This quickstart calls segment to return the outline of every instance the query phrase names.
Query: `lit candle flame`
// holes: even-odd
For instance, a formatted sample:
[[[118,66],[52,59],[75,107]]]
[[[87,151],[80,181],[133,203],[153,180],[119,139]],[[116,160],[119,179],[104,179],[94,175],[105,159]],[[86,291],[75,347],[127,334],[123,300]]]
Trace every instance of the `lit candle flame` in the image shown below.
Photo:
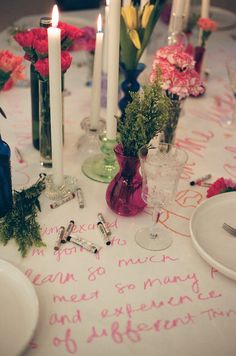
[[[97,32],[102,32],[102,17],[100,13],[97,20]]]
[[[106,6],[109,6],[110,1],[108,0],[106,0]]]
[[[53,6],[52,15],[52,27],[57,27],[58,25],[59,19],[59,15],[58,6],[56,5]]]

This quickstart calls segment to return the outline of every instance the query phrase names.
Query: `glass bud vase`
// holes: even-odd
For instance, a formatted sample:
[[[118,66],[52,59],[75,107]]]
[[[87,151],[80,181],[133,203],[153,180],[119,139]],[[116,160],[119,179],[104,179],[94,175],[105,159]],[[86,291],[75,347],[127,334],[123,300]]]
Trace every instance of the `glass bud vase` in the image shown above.
[[[142,63],[138,63],[137,67],[135,69],[127,70],[124,64],[122,62],[120,65],[121,73],[123,74],[124,78],[124,79],[121,85],[121,88],[123,92],[123,96],[120,100],[119,103],[119,107],[121,111],[122,115],[121,115],[123,119],[125,115],[125,109],[127,105],[131,100],[130,92],[138,92],[140,88],[140,85],[138,81],[138,76],[143,72],[146,67],[146,65]]]
[[[45,167],[49,168],[52,167],[52,159],[51,136],[51,128],[50,111],[50,107],[49,84],[49,80],[39,80],[39,122],[40,142],[39,146],[40,150],[40,164]]]
[[[39,83],[38,85],[39,76],[33,64],[31,62],[30,69],[30,78],[31,100],[31,104],[32,126],[32,142],[35,149],[39,150]],[[52,21],[51,17],[42,17],[40,20],[40,27],[44,28],[48,28],[50,26]]]
[[[31,64],[30,67],[30,79],[31,99],[31,105],[32,125],[32,141],[34,148],[38,149],[39,151],[39,83],[38,74],[35,69],[33,64]]]
[[[181,100],[171,100],[171,106],[169,112],[169,117],[164,129],[162,133],[161,134],[160,142],[171,144],[173,144],[175,140],[176,131],[182,106],[183,104]]]
[[[40,158],[40,162],[41,166],[48,168],[52,168],[52,155],[51,134],[51,128],[50,105],[50,99],[49,80],[43,80],[39,79],[39,142]],[[63,143],[64,141],[64,104],[63,106],[64,100],[63,94],[64,82],[64,77],[62,74],[62,115],[63,113],[62,122],[63,122],[62,127]]]
[[[139,158],[135,157],[128,157],[123,155],[123,150],[122,145],[118,144],[114,150],[120,169],[117,174],[109,184],[106,193],[106,201],[111,210],[117,214],[123,216],[133,216],[139,213],[143,210],[146,205],[142,199],[141,195],[142,191],[142,178],[139,172],[140,165]]]
[[[11,154],[9,145],[1,139],[1,134],[0,137],[0,218],[4,216],[11,208],[13,203],[12,192],[11,172],[10,163],[10,154]]]
[[[200,46],[196,46],[198,47],[195,47],[194,60],[195,58],[195,70],[200,74],[201,74],[203,61],[205,52],[205,48]]]

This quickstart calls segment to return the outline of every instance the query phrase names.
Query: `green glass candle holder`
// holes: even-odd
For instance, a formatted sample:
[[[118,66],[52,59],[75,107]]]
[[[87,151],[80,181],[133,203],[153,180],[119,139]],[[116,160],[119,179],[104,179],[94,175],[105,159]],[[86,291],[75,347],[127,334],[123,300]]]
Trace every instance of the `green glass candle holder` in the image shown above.
[[[102,154],[100,154],[87,158],[82,165],[82,172],[89,178],[96,181],[105,183],[109,183],[114,177],[118,171],[119,167],[114,153],[114,148],[117,143],[116,139],[113,140],[107,139],[106,135],[104,134],[99,136],[101,143],[101,150]]]

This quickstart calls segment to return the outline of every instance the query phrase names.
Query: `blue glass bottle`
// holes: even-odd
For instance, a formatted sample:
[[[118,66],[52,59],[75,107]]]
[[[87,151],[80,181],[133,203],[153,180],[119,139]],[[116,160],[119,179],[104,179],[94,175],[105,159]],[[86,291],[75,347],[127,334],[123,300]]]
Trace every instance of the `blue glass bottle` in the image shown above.
[[[10,148],[8,144],[2,140],[1,135],[0,136],[0,218],[4,216],[11,208],[13,203],[12,192],[11,172],[10,163],[10,157],[11,153]],[[0,109],[0,113],[3,113],[2,109],[1,111]],[[4,116],[5,118],[5,113]]]
[[[2,217],[11,209],[12,205],[12,186],[11,179],[10,158],[10,149],[7,143],[2,140],[0,135],[0,217]]]

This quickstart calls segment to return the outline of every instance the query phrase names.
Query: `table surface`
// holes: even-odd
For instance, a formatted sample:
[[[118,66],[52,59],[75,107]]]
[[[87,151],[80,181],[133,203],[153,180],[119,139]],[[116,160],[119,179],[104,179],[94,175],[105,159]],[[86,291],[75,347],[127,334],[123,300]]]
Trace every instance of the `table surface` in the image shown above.
[[[222,176],[236,179],[236,132],[222,127],[222,119],[233,112],[233,99],[229,86],[225,68],[225,59],[236,56],[236,47],[230,31],[220,31],[213,34],[209,41],[204,65],[210,72],[206,85],[206,94],[198,98],[189,98],[185,103],[177,131],[177,143],[187,151],[189,158],[180,182],[176,199],[169,209],[163,212],[160,223],[172,235],[174,242],[168,250],[157,252],[146,251],[135,244],[134,235],[137,229],[151,222],[150,209],[137,216],[126,218],[115,215],[107,206],[105,200],[106,184],[95,182],[84,176],[80,169],[86,154],[77,149],[77,142],[82,133],[80,126],[81,120],[90,114],[91,88],[85,86],[88,70],[86,65],[76,66],[82,55],[73,54],[73,62],[65,77],[65,87],[71,94],[64,98],[65,139],[64,152],[64,173],[77,177],[85,197],[85,209],[80,209],[75,199],[54,210],[50,210],[48,199],[42,194],[41,201],[42,211],[38,217],[42,230],[42,238],[47,248],[32,248],[27,257],[22,259],[13,240],[6,247],[0,246],[0,258],[8,261],[24,272],[34,286],[39,300],[39,319],[35,333],[24,355],[64,355],[69,354],[97,356],[112,355],[117,356],[150,355],[232,356],[236,354],[236,287],[235,282],[218,272],[204,261],[195,250],[190,237],[189,222],[194,210],[206,197],[206,187],[189,186],[189,181],[211,172],[214,180]],[[14,188],[19,190],[34,183],[41,171],[39,163],[39,152],[32,147],[31,136],[30,87],[15,86],[10,91],[0,93],[0,105],[7,112],[8,120],[1,122],[1,134],[12,148],[12,175]],[[71,219],[75,220],[77,232],[84,238],[103,246],[97,256],[69,244],[57,251],[53,249],[59,226],[68,224]],[[96,226],[98,212],[102,212],[112,227],[112,246],[104,246]],[[159,22],[149,48],[149,62],[151,62],[151,52],[162,45],[166,37],[166,27]],[[20,53],[5,31],[0,34],[0,47]],[[21,150],[25,162],[20,164],[13,153],[15,145]],[[93,10],[87,17],[92,22],[95,14]],[[81,16],[82,25],[87,21],[85,16]],[[73,13],[73,18],[79,19],[79,14]]]

